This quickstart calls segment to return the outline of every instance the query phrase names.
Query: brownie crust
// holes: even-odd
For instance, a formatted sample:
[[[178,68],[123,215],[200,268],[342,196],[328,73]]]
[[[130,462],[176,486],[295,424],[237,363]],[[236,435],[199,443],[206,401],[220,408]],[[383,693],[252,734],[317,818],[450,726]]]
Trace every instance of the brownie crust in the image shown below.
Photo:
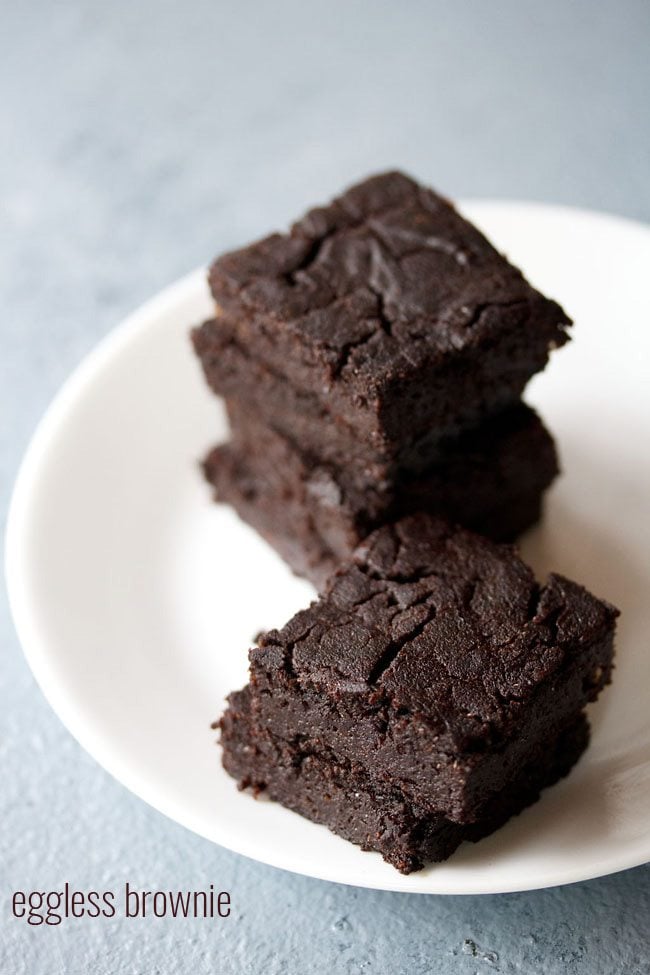
[[[405,428],[416,438],[431,430],[449,434],[477,421],[480,417],[518,398],[530,376],[545,366],[550,349],[566,342],[569,320],[558,304],[542,296],[448,201],[397,172],[371,177],[326,206],[311,211],[286,234],[277,234],[216,260],[208,278],[221,314],[194,332],[194,343],[212,388],[224,394],[218,360],[227,346],[256,361],[299,392],[317,396],[337,423],[356,431],[381,457],[392,456],[400,448]]]
[[[390,781],[404,794],[456,822],[478,822],[484,802],[503,788],[543,742],[553,738],[610,681],[616,610],[563,577],[552,575],[542,587],[510,546],[499,546],[471,533],[427,516],[414,516],[376,530],[358,549],[351,563],[334,574],[321,598],[296,616],[280,631],[271,630],[250,653],[250,684],[257,724],[284,738],[299,733],[308,746],[332,748],[341,758],[362,764],[374,778]]]

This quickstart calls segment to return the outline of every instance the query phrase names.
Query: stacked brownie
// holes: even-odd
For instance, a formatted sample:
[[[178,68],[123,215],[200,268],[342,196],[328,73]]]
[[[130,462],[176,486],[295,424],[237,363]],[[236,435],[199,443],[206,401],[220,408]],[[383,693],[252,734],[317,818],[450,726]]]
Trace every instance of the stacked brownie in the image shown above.
[[[507,541],[538,519],[543,493],[558,472],[554,443],[537,415],[520,400],[528,379],[546,365],[550,349],[565,343],[570,322],[559,306],[541,295],[447,201],[397,172],[368,179],[327,206],[313,210],[289,230],[217,259],[209,273],[216,315],[192,333],[209,385],[226,400],[232,439],[212,449],[203,466],[215,492],[274,545],[294,570],[312,579],[323,594],[282,629],[265,634],[250,654],[250,683],[231,695],[220,725],[224,767],[244,786],[264,793],[408,872],[449,856],[461,842],[485,836],[537,798],[542,789],[567,773],[587,745],[589,730],[584,708],[610,680],[616,610],[574,583],[554,574],[541,586]]]
[[[553,441],[536,414],[519,399],[528,380],[546,365],[549,350],[566,342],[569,319],[556,303],[542,296],[446,200],[398,172],[367,179],[324,208],[313,209],[286,234],[276,234],[215,261],[208,276],[216,305],[215,317],[193,331],[193,342],[212,390],[225,398],[233,432],[229,443],[214,448],[204,466],[219,499],[227,501],[278,549],[294,570],[322,586],[329,573],[376,527],[418,510],[444,516],[497,540],[512,539],[539,517],[541,497],[558,471]]]
[[[583,709],[610,679],[616,610],[565,578],[553,574],[542,587],[510,546],[500,545],[421,513],[376,530],[330,579],[322,596],[281,630],[268,632],[250,653],[250,684],[229,697],[229,706],[220,723],[224,765],[241,786],[260,791],[366,849],[379,851],[389,863],[406,873],[449,856],[462,841],[484,837],[537,798],[540,790],[566,774],[588,744],[588,727]]]

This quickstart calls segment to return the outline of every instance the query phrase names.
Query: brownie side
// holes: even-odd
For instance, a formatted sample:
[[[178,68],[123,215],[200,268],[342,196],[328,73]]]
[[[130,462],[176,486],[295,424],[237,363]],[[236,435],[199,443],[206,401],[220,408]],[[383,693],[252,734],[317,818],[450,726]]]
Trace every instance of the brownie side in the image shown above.
[[[519,396],[529,377],[545,366],[550,348],[566,342],[569,320],[560,307],[537,292],[448,201],[399,173],[387,173],[364,181],[327,206],[310,212],[286,234],[278,234],[216,260],[210,271],[210,285],[222,315],[195,333],[196,349],[203,360],[209,358],[216,333],[225,328],[247,354],[275,370],[297,389],[316,392],[330,404],[331,411],[355,428],[360,424],[378,448],[400,441],[406,415],[414,429],[451,430],[474,421],[480,415]]]
[[[215,487],[217,499],[228,502],[287,557],[295,571],[308,576],[320,586],[337,562],[345,558],[379,524],[419,510],[454,520],[498,540],[510,540],[538,519],[542,495],[558,471],[553,441],[534,411],[520,403],[461,437],[439,442],[434,463],[419,476],[404,477],[389,487],[370,485],[360,488],[354,476],[318,462],[281,435],[252,419],[237,407],[229,409],[234,440],[214,449],[203,464],[208,481]]]
[[[535,696],[528,709],[528,721],[519,734],[504,742],[473,748],[454,747],[443,735],[435,736],[422,717],[401,709],[395,714],[385,707],[363,708],[344,696],[336,700],[327,699],[311,687],[297,694],[295,687],[285,685],[282,678],[276,678],[271,688],[264,676],[255,675],[251,682],[255,695],[254,708],[259,724],[279,735],[300,734],[306,747],[319,748],[326,742],[342,757],[354,761],[361,761],[376,781],[396,783],[403,794],[439,810],[448,818],[461,823],[472,823],[481,817],[482,809],[491,796],[503,788],[522,765],[528,763],[541,742],[554,735],[600,686],[611,652],[611,642],[603,641],[593,647],[582,668],[574,667],[567,671],[561,680],[551,682]],[[585,694],[584,683],[591,685]]]
[[[541,588],[510,546],[496,546],[479,537],[422,515],[376,530],[357,551],[353,562],[332,576],[323,596],[279,631],[271,631],[250,654],[252,688],[259,721],[278,734],[299,733],[312,743],[326,742],[341,756],[364,763],[378,777],[384,776],[455,821],[475,820],[490,793],[498,790],[539,743],[563,725],[610,681],[616,610],[561,576],[552,576]]]
[[[480,822],[470,825],[457,824],[407,798],[394,786],[380,783],[367,774],[362,765],[342,759],[329,749],[314,751],[299,737],[283,739],[256,725],[250,706],[249,688],[230,695],[228,708],[220,722],[223,765],[243,788],[251,788],[256,795],[261,792],[312,821],[326,825],[334,832],[366,850],[376,850],[390,863],[404,874],[420,869],[427,863],[446,860],[464,840],[477,841],[495,830],[538,798],[540,791],[568,773],[586,747],[588,740],[588,723],[581,713],[552,740],[546,741],[528,765],[520,769],[509,784],[485,806]]]
[[[305,500],[305,490],[301,480],[302,471],[298,455],[288,448],[287,442],[269,430],[263,448],[264,453],[259,459],[240,444],[229,442],[213,448],[202,465],[206,478],[214,489],[216,502],[230,504],[242,520],[251,526],[274,548],[295,574],[307,578],[320,590],[341,560],[327,543]],[[351,526],[342,513],[339,525],[343,537],[350,532]]]
[[[435,429],[422,436],[414,437],[409,426],[404,429],[399,444],[376,444],[370,440],[368,424],[362,414],[357,415],[353,425],[332,413],[330,401],[313,390],[297,390],[279,373],[258,360],[245,355],[239,345],[217,331],[211,334],[204,330],[193,332],[195,343],[209,387],[240,412],[247,411],[253,416],[264,416],[268,425],[284,436],[292,439],[312,455],[341,469],[345,467],[361,481],[380,484],[395,477],[398,469],[419,470],[428,463],[428,454],[441,434]]]
[[[265,418],[235,402],[227,402],[232,449],[247,458],[251,473],[281,488],[283,494],[297,494],[296,484],[304,485],[304,504],[312,510],[315,519],[323,521],[322,534],[328,539],[328,520],[334,519],[332,546],[340,554],[349,554],[349,543],[342,550],[338,545],[338,524],[342,518],[354,526],[350,537],[353,548],[378,524],[424,508],[439,508],[441,516],[472,528],[487,521],[484,514],[506,496],[512,499],[519,493],[527,495],[548,487],[560,470],[553,439],[533,409],[520,402],[456,436],[438,438],[422,458],[422,469],[417,473],[399,470],[394,477],[378,482],[358,479],[353,468],[322,462],[319,455],[304,448],[297,437],[284,435],[268,425]]]
[[[351,400],[347,387],[296,367],[291,349],[283,349],[273,337],[264,342],[245,319],[233,324],[225,315],[207,322],[192,333],[194,347],[202,363],[206,380],[216,394],[246,403],[256,402],[276,427],[291,435],[297,406],[305,413],[300,425],[307,426],[306,437],[301,442],[336,462],[341,460],[345,443],[362,445],[358,463],[407,466],[418,456],[421,441],[426,445],[434,438],[454,435],[519,399],[529,378],[546,364],[546,350],[540,350],[510,312],[504,319],[498,344],[468,346],[432,364],[416,368],[408,361],[381,395],[373,391],[370,381]],[[355,365],[355,375],[360,374],[360,366]]]

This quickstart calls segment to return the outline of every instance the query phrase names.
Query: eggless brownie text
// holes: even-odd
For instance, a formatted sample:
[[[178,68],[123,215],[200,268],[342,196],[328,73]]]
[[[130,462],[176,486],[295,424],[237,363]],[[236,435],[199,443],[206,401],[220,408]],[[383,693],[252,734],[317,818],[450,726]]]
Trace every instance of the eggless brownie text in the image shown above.
[[[61,889],[46,891],[34,890],[30,891],[18,890],[13,893],[11,900],[11,912],[14,918],[24,921],[31,926],[56,926],[69,919],[80,918],[112,918],[118,916],[129,918],[196,918],[213,919],[228,918],[231,913],[231,894],[227,891],[216,891],[213,883],[203,890],[141,890],[127,882],[121,891],[76,890],[67,881]]]

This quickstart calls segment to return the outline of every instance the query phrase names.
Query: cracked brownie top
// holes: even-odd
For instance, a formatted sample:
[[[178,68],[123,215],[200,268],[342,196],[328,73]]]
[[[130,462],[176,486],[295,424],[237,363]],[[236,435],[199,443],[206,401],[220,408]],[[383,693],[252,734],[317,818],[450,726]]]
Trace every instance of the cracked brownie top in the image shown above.
[[[210,286],[224,317],[255,321],[260,332],[290,348],[290,355],[322,368],[328,380],[363,381],[370,395],[388,380],[412,374],[412,370],[466,348],[498,341],[503,330],[531,330],[546,349],[565,343],[570,322],[558,304],[540,295],[447,200],[396,171],[369,178],[326,206],[313,209],[286,234],[274,234],[250,246],[222,256],[210,268]]]
[[[511,546],[498,545],[436,519],[418,514],[377,530],[359,547],[353,561],[334,576],[322,598],[297,615],[281,630],[267,633],[251,653],[252,668],[281,669],[299,689],[316,688],[337,700],[356,698],[357,706],[417,715],[432,730],[464,739],[488,737],[493,741],[507,735],[509,727],[518,725],[522,711],[539,687],[571,669],[573,660],[602,640],[610,640],[617,611],[560,575],[552,575],[542,587]],[[596,692],[610,677],[602,672],[587,675]]]

